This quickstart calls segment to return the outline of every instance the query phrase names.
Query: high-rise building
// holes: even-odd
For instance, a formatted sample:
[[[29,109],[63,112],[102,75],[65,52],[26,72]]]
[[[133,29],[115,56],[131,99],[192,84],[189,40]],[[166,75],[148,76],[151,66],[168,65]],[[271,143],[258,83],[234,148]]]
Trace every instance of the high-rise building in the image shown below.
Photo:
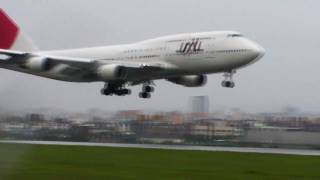
[[[209,97],[207,96],[194,96],[190,98],[191,108],[191,112],[194,113],[199,113],[208,114],[209,112]]]

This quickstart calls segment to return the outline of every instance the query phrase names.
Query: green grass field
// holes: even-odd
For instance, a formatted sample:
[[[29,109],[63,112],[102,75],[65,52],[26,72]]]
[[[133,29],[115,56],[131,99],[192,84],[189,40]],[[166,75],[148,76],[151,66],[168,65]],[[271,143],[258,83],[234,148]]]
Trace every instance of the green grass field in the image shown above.
[[[26,145],[0,144],[0,180],[13,179],[20,180],[24,179],[41,180],[75,180],[84,179],[88,180],[97,179],[108,179],[112,180],[123,179],[155,180],[172,179],[176,180],[207,179],[218,179],[216,180],[230,179],[235,180],[240,179],[251,180],[255,179],[260,180],[267,179],[273,180],[277,179],[281,180],[306,179],[320,179],[320,157],[310,156],[278,155],[250,153],[214,152],[192,151],[170,150],[143,149],[129,148],[90,147],[72,146],[36,145]]]

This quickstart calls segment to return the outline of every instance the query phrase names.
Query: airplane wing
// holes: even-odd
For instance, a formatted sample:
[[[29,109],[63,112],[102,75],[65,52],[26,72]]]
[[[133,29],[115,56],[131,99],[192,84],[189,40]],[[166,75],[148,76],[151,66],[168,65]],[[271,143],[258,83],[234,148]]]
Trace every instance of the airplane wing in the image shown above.
[[[127,72],[131,72],[134,74],[147,75],[156,71],[160,71],[164,69],[165,65],[166,64],[156,63],[128,62],[129,61],[108,61],[91,59],[81,58],[76,58],[56,56],[48,55],[37,53],[31,53],[16,51],[0,49],[0,67],[8,65],[9,67],[26,68],[28,65],[29,61],[39,61],[33,64],[37,65],[41,63],[42,60],[47,65],[43,65],[44,71],[47,71],[56,67],[60,67],[60,73],[67,76],[88,75],[95,74],[100,66],[112,64],[118,65],[126,69]],[[32,63],[29,64],[33,65]]]
[[[88,67],[88,65],[93,64],[94,61],[90,60],[91,59],[77,58],[60,57],[56,56],[47,56],[39,55],[36,53],[31,53],[16,51],[0,49],[0,65],[3,64],[15,65],[16,64],[22,64],[29,60],[30,59],[40,57],[47,61],[48,61],[54,65],[55,64],[64,64],[77,67],[80,68]]]
[[[64,64],[79,68],[92,68],[93,66],[97,66],[97,64],[116,64],[120,65],[129,69],[153,70],[157,70],[161,69],[165,67],[165,65],[161,63],[146,63],[138,62],[116,61],[105,61],[92,59],[82,58],[75,58],[46,55],[34,53],[30,53],[10,50],[0,49],[0,66],[2,64],[1,63],[12,64],[23,63],[29,59],[29,58],[38,57],[42,57],[42,58],[47,60],[54,64]]]
[[[164,63],[160,62],[153,62],[149,63],[141,62],[123,61],[102,61],[98,60],[96,61],[97,63],[101,62],[101,64],[117,64],[123,67],[125,67],[129,69],[135,70],[152,71],[161,70],[166,68],[164,67],[168,66]]]
[[[17,51],[12,50],[0,49],[0,54],[10,56],[23,56],[28,54],[28,53]]]

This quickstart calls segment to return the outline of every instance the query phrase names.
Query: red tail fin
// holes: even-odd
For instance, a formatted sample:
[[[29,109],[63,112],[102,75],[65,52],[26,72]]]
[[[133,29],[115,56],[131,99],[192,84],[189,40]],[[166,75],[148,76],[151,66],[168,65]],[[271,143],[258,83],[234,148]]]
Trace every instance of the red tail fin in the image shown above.
[[[0,48],[3,49],[10,49],[14,43],[17,37],[18,33],[18,28],[16,25],[7,15],[1,8],[0,11]]]
[[[36,51],[38,50],[34,45],[31,40],[27,37],[25,35],[15,23],[4,11],[5,10],[0,9],[0,49],[9,49],[13,50],[29,52],[30,51]]]

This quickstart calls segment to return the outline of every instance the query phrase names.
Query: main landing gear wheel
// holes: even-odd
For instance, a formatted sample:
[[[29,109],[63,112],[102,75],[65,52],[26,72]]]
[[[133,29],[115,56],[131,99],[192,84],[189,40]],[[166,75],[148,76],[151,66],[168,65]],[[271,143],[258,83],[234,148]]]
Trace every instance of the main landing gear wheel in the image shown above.
[[[131,90],[127,89],[121,89],[116,91],[113,93],[119,96],[130,95],[131,94]]]
[[[151,93],[154,92],[154,87],[150,86],[150,83],[146,84],[145,83],[142,87],[142,92],[139,93],[139,97],[142,98],[146,99],[151,97]]]
[[[123,84],[108,84],[106,83],[104,87],[104,88],[101,89],[101,94],[104,95],[108,96],[113,95],[122,96],[129,95],[131,94],[131,90],[129,89],[124,88]]]
[[[101,91],[100,91],[102,95],[106,95],[107,96],[112,95],[112,91],[111,91],[108,89],[102,88]]]
[[[140,92],[139,95],[140,98],[142,98],[146,99],[151,97],[151,94],[148,92]]]
[[[233,74],[237,73],[236,72],[235,70],[232,70],[229,72],[224,73],[225,80],[221,82],[222,87],[230,88],[234,88],[235,87],[235,83],[233,81]]]
[[[149,92],[147,93],[154,92],[154,87],[147,85],[148,86],[143,86],[143,87],[142,91],[145,92]]]

